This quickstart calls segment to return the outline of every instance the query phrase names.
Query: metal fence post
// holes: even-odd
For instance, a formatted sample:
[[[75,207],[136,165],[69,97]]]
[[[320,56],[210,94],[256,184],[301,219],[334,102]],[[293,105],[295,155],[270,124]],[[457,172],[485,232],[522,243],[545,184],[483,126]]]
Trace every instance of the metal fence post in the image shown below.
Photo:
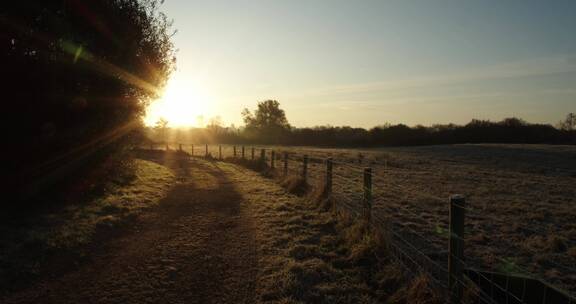
[[[302,177],[304,180],[305,181],[307,180],[308,162],[308,157],[309,156],[305,155],[303,157],[303,164]]]
[[[449,213],[449,259],[448,264],[449,278],[450,300],[450,304],[460,304],[463,296],[463,274],[464,244],[464,240],[465,204],[465,197],[461,195],[451,195],[449,201],[450,206]]]
[[[283,172],[284,176],[287,176],[288,174],[288,153],[286,152],[284,152],[284,168]]]
[[[273,170],[275,167],[275,152],[273,149],[271,152],[271,161],[270,165]]]
[[[332,191],[332,166],[333,168],[332,158],[328,158],[327,160],[326,158],[326,181],[325,190],[327,195],[331,195]]]
[[[371,218],[372,200],[372,169],[370,168],[365,168],[364,171],[364,205],[365,217],[368,222],[370,222]]]

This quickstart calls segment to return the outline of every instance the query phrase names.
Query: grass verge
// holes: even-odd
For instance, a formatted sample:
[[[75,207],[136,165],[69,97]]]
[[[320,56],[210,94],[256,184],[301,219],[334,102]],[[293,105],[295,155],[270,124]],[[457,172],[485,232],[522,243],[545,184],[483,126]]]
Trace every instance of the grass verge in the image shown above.
[[[156,205],[174,183],[175,176],[168,168],[149,161],[135,159],[133,165],[133,173],[121,180],[117,179],[111,180],[102,194],[84,201],[67,205],[22,219],[16,219],[12,222],[0,223],[0,292],[18,287],[47,272],[57,271],[62,269],[46,269],[52,264],[59,264],[71,267],[85,256],[90,244],[99,238],[115,232],[121,227],[131,222],[145,209]],[[64,261],[66,263],[48,263],[56,259]]]
[[[338,203],[328,197],[324,187],[310,187],[302,177],[290,176],[284,177],[264,164],[242,160],[232,159],[231,161],[259,172],[261,176],[268,177],[279,183],[287,192],[299,196],[299,200],[282,202],[274,207],[265,206],[258,210],[265,222],[263,226],[268,226],[266,233],[267,237],[275,240],[273,246],[263,249],[267,253],[264,264],[269,265],[263,272],[261,283],[261,301],[275,303],[443,303],[442,293],[432,285],[431,280],[426,274],[411,275],[400,263],[395,260],[388,248],[390,240],[382,232],[374,228],[368,223],[334,207]]]

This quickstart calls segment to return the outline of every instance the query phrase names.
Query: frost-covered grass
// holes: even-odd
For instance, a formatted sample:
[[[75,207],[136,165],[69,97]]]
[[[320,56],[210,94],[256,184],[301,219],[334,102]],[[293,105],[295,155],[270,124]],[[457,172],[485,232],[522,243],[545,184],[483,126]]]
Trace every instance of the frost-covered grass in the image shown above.
[[[40,271],[45,260],[59,255],[75,258],[84,255],[82,248],[94,241],[98,233],[103,234],[128,223],[144,210],[158,204],[173,184],[175,180],[175,176],[170,169],[150,161],[135,159],[133,165],[133,172],[128,179],[110,181],[103,193],[81,202],[70,203],[61,208],[54,209],[34,215],[20,223],[4,223],[0,226],[2,239],[0,246],[0,279],[13,283],[27,277],[33,276]]]
[[[417,244],[432,260],[445,265],[447,258],[448,197],[452,194],[463,194],[467,198],[466,225],[466,260],[472,267],[496,271],[509,271],[526,273],[576,293],[576,278],[573,271],[576,253],[576,146],[489,144],[468,144],[415,147],[398,147],[367,149],[357,149],[269,146],[265,147],[267,151],[274,149],[279,156],[284,151],[292,153],[289,168],[291,174],[300,174],[301,162],[298,157],[306,154],[309,158],[308,169],[309,183],[316,185],[321,184],[325,175],[324,159],[331,157],[334,161],[334,191],[345,203],[362,210],[362,167],[371,167],[373,171],[373,213],[386,220],[395,232],[416,240]],[[283,161],[279,159],[277,168],[281,168]]]

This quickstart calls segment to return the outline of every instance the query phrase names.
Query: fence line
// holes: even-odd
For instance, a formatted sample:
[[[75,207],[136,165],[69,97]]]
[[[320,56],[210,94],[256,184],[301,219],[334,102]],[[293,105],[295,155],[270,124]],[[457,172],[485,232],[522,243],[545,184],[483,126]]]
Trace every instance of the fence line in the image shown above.
[[[244,146],[232,146],[231,149],[217,145],[218,159],[238,159],[263,162],[270,170],[274,170],[284,176],[299,176],[309,183],[313,180],[315,185],[327,187],[329,193],[334,199],[333,207],[345,211],[355,217],[363,218],[375,228],[389,232],[390,238],[388,244],[391,248],[395,258],[411,274],[425,273],[435,284],[446,291],[446,302],[451,303],[463,303],[464,293],[475,296],[471,303],[498,303],[495,297],[499,295],[499,299],[505,299],[506,303],[537,303],[524,296],[528,291],[525,282],[520,297],[509,290],[509,276],[504,286],[491,276],[479,271],[473,273],[485,283],[490,285],[490,295],[484,289],[464,273],[473,269],[472,265],[465,261],[464,250],[465,241],[464,232],[465,212],[470,214],[480,211],[471,206],[466,206],[464,197],[453,196],[449,201],[450,211],[448,224],[439,220],[435,223],[413,210],[414,204],[395,207],[383,203],[385,195],[402,193],[402,185],[393,183],[383,174],[370,168],[370,165],[383,165],[386,173],[391,170],[390,162],[386,159],[383,164],[373,160],[365,160],[362,156],[356,160],[349,158],[343,161],[300,154],[285,150],[272,149],[268,147],[250,146],[248,151]],[[373,213],[374,202],[382,202],[377,210],[396,215],[401,211],[408,214],[436,232],[434,235],[445,241],[449,240],[449,247],[446,257],[449,267],[444,267],[423,251],[425,247],[439,249],[430,242],[431,235],[426,236],[407,225],[397,225],[390,217],[384,218],[378,213]],[[188,153],[192,156],[211,158],[216,158],[208,144],[200,148],[190,145],[176,144],[178,152]],[[443,202],[447,200],[431,194],[411,192],[411,199],[421,199],[426,201]],[[557,267],[574,272],[574,268],[553,262]],[[548,304],[557,302],[547,302],[546,287],[543,298],[539,303]],[[525,228],[537,234],[543,233],[539,228]],[[352,172],[356,177],[347,176],[338,172]],[[573,298],[567,297],[567,303],[576,303]],[[169,150],[175,145],[166,144],[164,149]],[[491,216],[496,223],[502,221]],[[398,232],[394,225],[401,227]],[[150,149],[155,149],[155,145],[150,145]]]

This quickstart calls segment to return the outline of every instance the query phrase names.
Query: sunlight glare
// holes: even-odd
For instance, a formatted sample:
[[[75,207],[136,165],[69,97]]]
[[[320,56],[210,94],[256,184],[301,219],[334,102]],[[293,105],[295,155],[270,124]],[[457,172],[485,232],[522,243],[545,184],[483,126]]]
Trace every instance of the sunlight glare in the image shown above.
[[[171,79],[166,86],[164,95],[160,98],[149,105],[146,111],[145,124],[149,126],[154,126],[158,120],[162,118],[167,119],[169,127],[202,127],[204,124],[204,118],[208,113],[209,101],[206,95],[200,89],[189,83],[175,81]]]

